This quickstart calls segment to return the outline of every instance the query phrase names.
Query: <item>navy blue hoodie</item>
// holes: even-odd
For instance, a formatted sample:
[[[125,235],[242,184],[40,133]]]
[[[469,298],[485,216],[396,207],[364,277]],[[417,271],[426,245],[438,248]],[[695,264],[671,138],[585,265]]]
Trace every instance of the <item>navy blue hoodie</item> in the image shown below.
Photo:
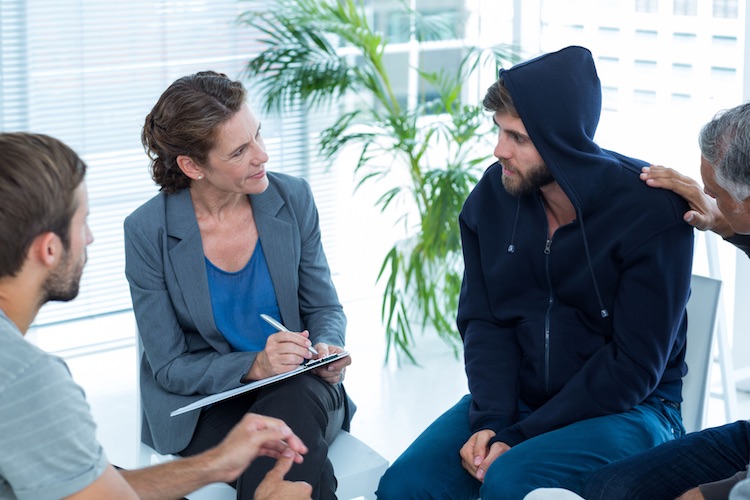
[[[488,428],[496,432],[494,440],[513,446],[527,439],[583,419],[627,411],[651,395],[681,403],[686,325],[685,307],[689,293],[693,245],[692,228],[682,221],[687,204],[671,191],[649,188],[637,177],[645,162],[602,149],[593,140],[601,110],[601,87],[590,52],[582,47],[570,47],[500,71],[529,137],[576,210],[576,220],[557,229],[549,242],[547,220],[540,192],[513,197],[502,186],[502,167],[497,163],[490,167],[465,202],[460,218],[465,267],[457,321],[464,342],[466,370],[473,401],[469,412],[472,432]],[[519,422],[519,400],[533,411]]]

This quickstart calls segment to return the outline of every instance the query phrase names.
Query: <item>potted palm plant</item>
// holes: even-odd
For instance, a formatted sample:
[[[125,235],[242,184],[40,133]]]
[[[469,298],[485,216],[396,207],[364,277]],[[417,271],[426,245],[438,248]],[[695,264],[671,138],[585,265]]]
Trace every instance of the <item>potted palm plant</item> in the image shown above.
[[[494,72],[502,61],[516,61],[514,50],[504,46],[484,50],[466,46],[461,64],[451,71],[419,72],[419,78],[433,89],[434,98],[406,107],[396,94],[384,60],[388,40],[371,28],[363,5],[353,0],[273,0],[261,11],[246,12],[239,19],[262,33],[260,54],[248,63],[246,70],[268,111],[278,111],[301,103],[309,109],[327,105],[347,95],[356,101],[321,134],[320,150],[324,158],[332,162],[341,149],[355,144],[361,149],[354,168],[359,180],[357,186],[383,179],[396,171],[405,182],[388,186],[375,203],[382,212],[396,200],[405,198],[415,210],[404,217],[410,236],[404,241],[395,242],[384,258],[377,280],[385,282],[381,311],[387,341],[386,360],[393,351],[415,363],[414,325],[436,332],[458,355],[461,343],[454,325],[462,273],[462,264],[458,217],[462,205],[490,158],[492,148],[487,141],[490,122],[479,105],[461,102],[465,83],[479,68],[490,64]],[[456,22],[445,15],[423,16],[400,3],[411,39],[418,44],[433,37],[445,37]]]

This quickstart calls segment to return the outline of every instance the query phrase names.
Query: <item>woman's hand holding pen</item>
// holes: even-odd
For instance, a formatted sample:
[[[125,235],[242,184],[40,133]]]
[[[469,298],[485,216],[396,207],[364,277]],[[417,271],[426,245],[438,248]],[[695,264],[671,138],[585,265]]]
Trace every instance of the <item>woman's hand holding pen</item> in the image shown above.
[[[262,319],[281,331],[270,336],[267,340],[265,349],[258,354],[247,376],[248,380],[258,380],[290,371],[296,368],[306,360],[314,356],[314,359],[319,359],[332,354],[345,351],[342,347],[319,343],[312,347],[308,330],[298,333],[292,332],[275,318],[265,314],[260,314]],[[351,364],[351,357],[347,356],[341,359],[319,368],[313,369],[313,373],[332,385],[343,381],[345,374],[345,367]]]
[[[298,367],[306,360],[313,356],[308,347],[312,345],[308,337],[310,333],[306,330],[301,332],[280,331],[269,336],[264,349],[256,357],[247,377],[250,380],[259,380],[290,371]]]
[[[351,356],[347,356],[334,362],[321,367],[313,369],[312,372],[330,384],[335,384],[344,381],[346,366],[351,365]],[[318,353],[315,359],[319,359],[328,355],[344,351],[343,347],[319,343],[314,346]]]

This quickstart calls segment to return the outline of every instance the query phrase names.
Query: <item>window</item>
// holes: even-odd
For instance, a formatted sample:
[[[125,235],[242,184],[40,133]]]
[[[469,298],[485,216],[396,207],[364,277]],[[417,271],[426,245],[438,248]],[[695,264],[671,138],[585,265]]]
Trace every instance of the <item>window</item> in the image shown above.
[[[637,108],[638,107],[648,108],[656,102],[656,92],[649,90],[634,90],[633,95],[633,101]]]
[[[0,0],[0,125],[3,130],[31,130],[57,136],[72,146],[90,166],[87,178],[91,201],[90,225],[95,236],[78,298],[70,304],[47,304],[38,315],[35,327],[54,324],[78,328],[86,322],[68,322],[72,320],[128,310],[132,307],[124,271],[122,224],[124,217],[158,191],[146,171],[148,162],[140,143],[140,128],[146,114],[163,90],[178,77],[204,69],[214,69],[240,79],[244,65],[259,49],[258,34],[234,22],[241,12],[264,6],[260,0],[197,0],[109,2],[70,0]],[[261,114],[269,157],[269,169],[307,177],[315,192],[329,264],[336,275],[338,266],[337,246],[340,200],[351,192],[338,186],[341,179],[317,158],[317,138],[331,115],[316,109],[315,120],[309,120],[303,111],[289,112],[280,117]],[[456,65],[463,41],[454,39],[432,42],[420,58],[420,67],[429,70]],[[74,349],[103,340],[85,333],[65,336],[65,342],[48,341],[43,329],[36,329],[38,340],[56,350]],[[442,0],[417,6],[423,14],[444,13],[467,17],[464,0]],[[394,36],[404,32],[404,19],[388,14],[385,2],[371,2],[378,5],[384,32]],[[395,61],[403,71],[402,96],[407,99],[410,67],[403,60]],[[418,89],[419,97],[430,97],[434,91],[425,85]],[[387,57],[409,56],[408,44]],[[260,104],[249,85],[251,106]],[[465,32],[463,23],[456,28],[459,35]]]
[[[613,70],[616,69],[620,61],[618,57],[604,56],[598,56],[597,59],[597,67],[601,69],[604,67],[609,68]]]
[[[541,17],[545,21],[541,26],[540,46],[535,52],[549,52],[569,44],[583,45],[592,50],[603,87],[603,110],[596,138],[602,146],[641,158],[659,160],[662,164],[681,166],[692,176],[699,176],[695,158],[699,155],[697,142],[685,141],[685,137],[695,137],[703,123],[720,109],[731,107],[747,98],[742,96],[743,56],[741,52],[745,32],[744,19],[700,22],[698,17],[680,18],[673,15],[674,0],[660,6],[656,1],[621,2],[618,17],[609,11],[602,11],[600,0],[591,0],[585,5],[586,15],[577,18],[585,27],[576,39],[563,30],[571,18],[561,15],[560,3],[550,0],[542,3]],[[611,43],[603,33],[613,33],[616,28],[620,30],[622,40],[618,43]],[[678,105],[685,95],[689,96],[689,106]],[[633,5],[635,12],[627,15]],[[613,88],[618,91],[616,100]]]
[[[693,66],[691,64],[677,63],[672,63],[672,72],[674,77],[683,78],[689,78],[691,75]]]
[[[713,0],[713,17],[717,18],[738,19],[738,0]]]
[[[673,42],[679,50],[690,50],[697,40],[697,35],[694,33],[690,33],[677,32],[673,33]]]
[[[444,48],[446,49],[423,51],[420,60],[420,70],[428,73],[437,72],[444,68],[457,68],[464,56],[464,52],[462,48],[452,49]],[[432,85],[420,80],[419,85],[419,99],[427,101],[439,98],[437,92]]]
[[[722,89],[717,91],[720,93],[724,90],[738,83],[736,76],[737,71],[736,68],[720,67],[713,66],[710,71],[712,84],[717,85],[714,90],[716,93],[716,88],[721,87]]]
[[[601,9],[605,11],[609,10],[610,11],[617,11],[617,9],[619,9],[620,4],[620,0],[599,0],[599,4]]]
[[[409,41],[410,29],[410,18],[404,10],[404,5],[409,5],[408,1],[404,2],[393,0],[366,0],[365,4],[371,9],[373,22],[373,29],[384,34],[390,43],[400,43]],[[444,39],[462,39],[465,35],[464,22],[467,16],[465,5],[465,0],[416,0],[414,9],[422,16],[444,16],[454,23],[455,36],[443,38]]]
[[[643,13],[654,13],[658,12],[658,0],[636,0],[635,5],[635,11]]]
[[[400,4],[396,2],[383,1],[372,5],[373,30],[380,32],[392,43],[400,43],[409,41],[410,27],[410,20],[408,15],[400,8]]]
[[[602,106],[603,110],[608,111],[617,111],[618,107],[619,94],[619,90],[615,87],[608,86],[602,85]]]
[[[616,39],[620,32],[620,29],[616,27],[604,26],[598,28],[598,30],[600,37],[605,38],[609,40],[616,40]]]
[[[390,77],[394,92],[400,105],[404,107],[407,105],[409,90],[409,80],[411,76],[409,69],[409,55],[408,51],[389,53],[384,58],[386,69]]]
[[[737,37],[733,36],[714,35],[712,38],[712,44],[715,48],[720,49],[734,49],[738,47],[738,42]]]
[[[647,88],[651,90],[656,89],[659,83],[658,80],[658,66],[656,61],[644,60],[636,60],[634,62],[634,69],[633,74],[638,86]],[[639,96],[636,92],[636,98]]]
[[[641,41],[645,41],[646,42],[651,43],[655,42],[658,35],[658,32],[654,30],[636,29],[634,33],[635,33],[635,38]]]
[[[561,36],[566,39],[572,40],[581,36],[584,31],[584,25],[577,23],[570,23],[562,26],[561,29]]]
[[[654,30],[640,29],[634,30],[632,45],[632,52],[635,57],[644,58],[648,58],[653,57],[654,52],[654,48],[658,46],[659,42],[658,32]]]
[[[443,15],[455,20],[455,39],[463,39],[466,35],[465,22],[467,17],[466,0],[416,0],[416,7],[417,11],[426,16],[437,15]]]
[[[374,29],[383,33],[393,50],[384,56],[398,102],[404,106],[408,105],[412,84],[416,89],[416,96],[410,96],[421,102],[435,98],[435,90],[424,82],[412,83],[419,78],[415,69],[409,65],[417,57],[419,70],[438,73],[441,69],[452,70],[457,67],[464,55],[461,41],[465,35],[466,20],[468,16],[465,6],[465,0],[416,0],[412,3],[420,16],[444,16],[452,21],[454,34],[438,40],[432,40],[423,45],[418,54],[413,54],[414,48],[407,43],[410,39],[410,21],[404,10],[404,2],[392,0],[381,1],[366,0],[365,5],[371,9]]]
[[[673,9],[673,14],[678,15],[697,16],[697,0],[674,0]]]

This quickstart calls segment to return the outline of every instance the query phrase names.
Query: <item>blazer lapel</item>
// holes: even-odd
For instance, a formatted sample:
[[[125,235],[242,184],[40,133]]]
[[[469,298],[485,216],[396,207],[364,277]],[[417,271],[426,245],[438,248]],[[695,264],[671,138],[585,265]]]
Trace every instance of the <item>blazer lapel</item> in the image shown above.
[[[293,265],[294,259],[293,251],[295,238],[294,231],[291,223],[283,218],[281,210],[285,202],[272,181],[263,193],[250,196],[257,228],[265,257],[276,295],[279,308],[283,323],[291,330],[299,330],[301,326],[298,309],[295,302],[291,301],[290,294],[285,290],[296,290],[296,276],[297,266]]]
[[[210,345],[221,353],[231,352],[231,348],[217,328],[214,322],[201,237],[188,188],[167,197],[166,214],[168,236],[178,241],[170,247],[169,253],[175,275],[186,304],[187,310],[197,329]]]

